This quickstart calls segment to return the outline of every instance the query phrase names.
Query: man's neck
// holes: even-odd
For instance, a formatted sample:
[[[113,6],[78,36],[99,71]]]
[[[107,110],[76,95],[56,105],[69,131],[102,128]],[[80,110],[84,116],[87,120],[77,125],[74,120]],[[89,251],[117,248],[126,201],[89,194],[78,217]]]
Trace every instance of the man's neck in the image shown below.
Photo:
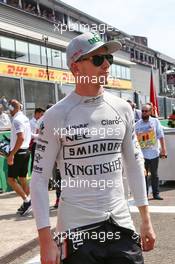
[[[99,85],[95,84],[97,85],[90,84],[92,85],[86,84],[76,84],[75,92],[81,96],[97,96],[103,93],[104,89],[99,83]]]
[[[20,110],[15,110],[12,116],[13,117],[17,115],[17,114],[21,112]]]
[[[142,119],[145,123],[149,121],[149,117],[148,119],[143,119],[142,117]]]

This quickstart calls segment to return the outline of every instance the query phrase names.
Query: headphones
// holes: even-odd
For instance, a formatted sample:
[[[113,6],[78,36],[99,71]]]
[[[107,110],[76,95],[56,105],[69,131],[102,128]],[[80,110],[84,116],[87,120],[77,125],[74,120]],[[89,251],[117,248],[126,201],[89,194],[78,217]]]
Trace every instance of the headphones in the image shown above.
[[[14,111],[15,110],[14,105],[13,107],[10,103],[8,106],[8,108],[10,111]]]

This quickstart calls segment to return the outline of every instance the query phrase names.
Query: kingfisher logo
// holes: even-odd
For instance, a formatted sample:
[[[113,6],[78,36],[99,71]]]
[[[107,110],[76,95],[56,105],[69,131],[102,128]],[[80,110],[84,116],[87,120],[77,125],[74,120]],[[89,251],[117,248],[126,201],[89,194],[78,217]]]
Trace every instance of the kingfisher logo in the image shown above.
[[[116,124],[117,125],[122,122],[122,119],[118,116],[117,115],[115,119],[105,119],[101,121],[101,124],[104,125],[115,125]]]

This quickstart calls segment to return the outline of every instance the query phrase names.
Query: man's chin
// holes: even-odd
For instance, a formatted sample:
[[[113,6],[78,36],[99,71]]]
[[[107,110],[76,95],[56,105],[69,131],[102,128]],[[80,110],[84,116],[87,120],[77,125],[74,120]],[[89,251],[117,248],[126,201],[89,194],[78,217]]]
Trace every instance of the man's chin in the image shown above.
[[[149,117],[142,117],[142,120],[147,121],[149,120]]]

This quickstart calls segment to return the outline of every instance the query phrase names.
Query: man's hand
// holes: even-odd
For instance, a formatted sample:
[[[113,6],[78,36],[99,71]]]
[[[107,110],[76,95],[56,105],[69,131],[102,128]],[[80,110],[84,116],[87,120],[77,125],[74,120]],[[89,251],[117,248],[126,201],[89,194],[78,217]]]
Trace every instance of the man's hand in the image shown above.
[[[153,249],[154,248],[156,236],[153,229],[151,222],[150,221],[148,222],[142,222],[140,229],[141,238],[142,250],[145,251],[149,251]]]
[[[161,148],[160,153],[162,159],[165,159],[167,156],[166,146],[164,137],[159,139],[160,141]]]
[[[41,263],[42,264],[60,264],[60,253],[58,248],[55,242],[53,241],[52,240],[49,244],[47,243],[44,244],[40,246]]]
[[[14,156],[11,152],[7,158],[7,162],[9,166],[10,164],[10,166],[14,164]]]
[[[161,158],[164,159],[168,156],[167,155],[166,149],[161,149],[160,154]]]

